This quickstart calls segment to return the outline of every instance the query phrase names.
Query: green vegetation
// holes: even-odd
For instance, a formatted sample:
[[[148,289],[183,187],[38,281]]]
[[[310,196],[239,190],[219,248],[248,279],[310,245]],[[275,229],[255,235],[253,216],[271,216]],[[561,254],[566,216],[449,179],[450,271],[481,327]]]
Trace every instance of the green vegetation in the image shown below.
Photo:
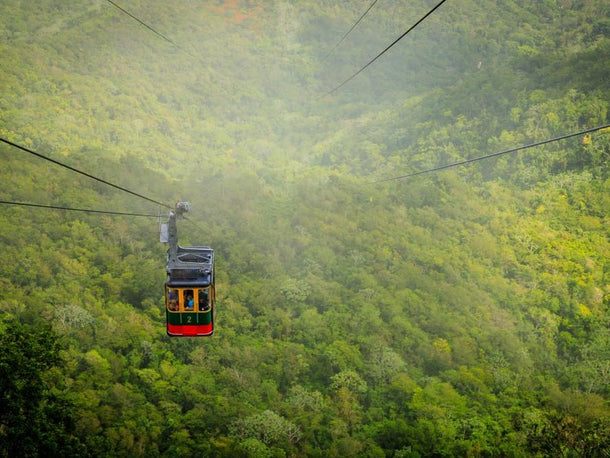
[[[181,244],[209,244],[216,252],[218,302],[214,338],[172,340],[165,335],[163,293],[165,254],[154,220],[0,204],[0,456],[243,456],[247,457],[602,456],[610,455],[610,131],[599,132],[433,174],[382,183],[376,181],[609,123],[610,4],[605,0],[518,2],[449,2],[368,69],[337,92],[326,94],[412,25],[430,7],[401,2],[380,3],[329,57],[325,55],[366,8],[366,2],[220,0],[202,3],[125,0],[119,4],[179,44],[175,47],[104,1],[7,1],[0,5],[0,136],[159,201],[190,200],[194,224],[180,221]],[[164,209],[1,143],[0,200],[124,212],[165,213]]]

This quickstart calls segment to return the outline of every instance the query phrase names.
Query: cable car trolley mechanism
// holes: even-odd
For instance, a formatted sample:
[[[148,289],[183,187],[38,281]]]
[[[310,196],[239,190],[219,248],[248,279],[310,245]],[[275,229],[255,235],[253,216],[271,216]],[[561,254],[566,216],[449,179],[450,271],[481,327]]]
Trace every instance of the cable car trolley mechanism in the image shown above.
[[[170,211],[168,222],[161,225],[161,242],[168,243],[168,250],[166,270],[167,276],[165,287],[167,334],[171,336],[212,336],[214,329],[214,315],[215,295],[214,272],[214,252],[210,247],[202,246],[183,247],[178,245],[178,239],[176,219],[180,216],[189,211],[190,207],[188,202],[178,202],[174,211]]]

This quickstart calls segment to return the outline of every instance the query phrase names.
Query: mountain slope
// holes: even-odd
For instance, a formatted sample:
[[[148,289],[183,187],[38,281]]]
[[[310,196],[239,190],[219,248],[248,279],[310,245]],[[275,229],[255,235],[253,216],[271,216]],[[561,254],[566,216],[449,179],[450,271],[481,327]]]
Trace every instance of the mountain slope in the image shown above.
[[[384,57],[336,93],[326,94],[428,11],[429,5],[377,5],[347,40],[325,59],[325,55],[362,12],[356,3],[231,1],[175,4],[133,1],[121,5],[176,43],[175,47],[104,1],[85,8],[78,2],[4,2],[0,8],[0,136],[163,202],[190,199],[194,224],[179,222],[181,244],[208,244],[216,249],[218,300],[215,337],[208,339],[171,339],[165,336],[163,290],[165,255],[154,218],[132,218],[2,204],[0,210],[2,343],[18,329],[62,344],[52,352],[63,364],[32,366],[41,388],[40,409],[52,393],[65,403],[65,411],[54,410],[55,436],[35,444],[36,451],[68,440],[79,454],[123,456],[274,456],[605,455],[610,438],[608,361],[609,137],[606,130],[445,172],[383,183],[373,182],[607,123],[609,98],[603,71],[608,49],[607,2],[449,2]],[[165,213],[163,209],[2,144],[0,200],[124,212]],[[17,436],[13,412],[0,412],[0,442],[4,455]],[[3,344],[8,362],[16,350]]]

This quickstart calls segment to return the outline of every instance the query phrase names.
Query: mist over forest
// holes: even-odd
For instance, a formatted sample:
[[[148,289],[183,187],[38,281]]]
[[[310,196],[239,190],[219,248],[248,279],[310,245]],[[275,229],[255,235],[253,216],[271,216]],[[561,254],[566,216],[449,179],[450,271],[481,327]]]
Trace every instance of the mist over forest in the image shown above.
[[[467,0],[439,2],[282,0],[231,0],[164,2],[157,0],[3,0],[0,9],[0,456],[250,457],[610,456],[610,127],[610,3],[605,0]],[[166,245],[159,242],[159,224],[178,201],[190,201],[188,219],[177,222],[181,245],[208,245],[215,250],[216,303],[212,338],[177,338],[166,335]]]

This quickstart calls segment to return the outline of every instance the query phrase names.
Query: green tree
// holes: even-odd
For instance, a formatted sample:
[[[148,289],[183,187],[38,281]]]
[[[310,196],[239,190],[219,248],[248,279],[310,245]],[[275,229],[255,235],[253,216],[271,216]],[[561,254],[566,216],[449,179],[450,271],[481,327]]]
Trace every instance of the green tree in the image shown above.
[[[0,453],[4,456],[86,456],[86,449],[75,435],[75,410],[60,386],[52,383],[52,372],[61,362],[59,340],[49,327],[40,328],[22,325],[15,322],[4,322],[0,334]]]

